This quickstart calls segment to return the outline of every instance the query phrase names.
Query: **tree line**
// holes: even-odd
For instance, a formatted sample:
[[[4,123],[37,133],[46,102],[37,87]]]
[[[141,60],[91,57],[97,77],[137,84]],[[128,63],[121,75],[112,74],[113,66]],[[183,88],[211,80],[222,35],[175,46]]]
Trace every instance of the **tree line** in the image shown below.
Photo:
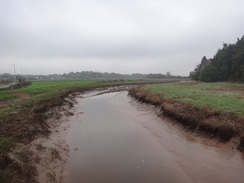
[[[231,81],[244,82],[244,35],[241,39],[237,38],[237,42],[233,44],[228,44],[224,43],[222,49],[218,49],[217,53],[215,55],[212,59],[208,59],[204,56],[202,59],[200,64],[196,66],[195,70],[190,73],[190,77],[195,80],[197,81],[212,82],[227,81]]]
[[[60,75],[55,74],[53,75],[48,75],[54,78],[58,78],[57,77],[65,79],[158,79],[177,78],[183,78],[180,76],[176,76],[172,75],[169,71],[165,74],[157,73],[144,74],[138,73],[128,74],[110,73],[106,72],[102,73],[103,72],[86,71],[83,71],[79,72],[73,72],[67,73]]]

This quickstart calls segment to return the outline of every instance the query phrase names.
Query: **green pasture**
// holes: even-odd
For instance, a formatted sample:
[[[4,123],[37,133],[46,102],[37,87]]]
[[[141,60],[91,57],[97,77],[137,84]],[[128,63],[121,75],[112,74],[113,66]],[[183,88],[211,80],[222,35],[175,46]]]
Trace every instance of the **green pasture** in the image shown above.
[[[143,89],[151,91],[151,92],[163,94],[164,98],[172,98],[176,101],[185,102],[189,102],[196,106],[200,107],[204,107],[206,106],[216,110],[219,110],[225,113],[235,114],[240,115],[244,115],[244,84],[230,83],[206,83],[195,82],[191,83],[179,83],[157,84],[144,86]]]

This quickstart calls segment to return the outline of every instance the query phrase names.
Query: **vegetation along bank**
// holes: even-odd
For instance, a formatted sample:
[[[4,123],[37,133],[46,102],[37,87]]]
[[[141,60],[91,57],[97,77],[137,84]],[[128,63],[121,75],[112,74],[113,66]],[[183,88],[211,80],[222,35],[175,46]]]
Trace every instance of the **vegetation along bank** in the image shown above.
[[[142,102],[153,104],[161,109],[161,115],[174,119],[188,130],[197,132],[198,133],[209,138],[215,138],[222,142],[228,142],[231,138],[236,137],[240,138],[240,142],[237,148],[242,151],[244,150],[244,84],[220,83],[184,82],[180,83],[176,83],[160,84],[148,85],[130,90],[129,94],[135,98]]]

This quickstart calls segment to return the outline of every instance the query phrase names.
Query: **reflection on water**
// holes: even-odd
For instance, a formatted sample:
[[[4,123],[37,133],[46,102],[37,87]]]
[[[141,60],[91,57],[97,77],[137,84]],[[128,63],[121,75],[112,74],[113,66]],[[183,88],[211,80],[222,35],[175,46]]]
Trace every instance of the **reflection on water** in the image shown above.
[[[139,183],[186,182],[217,182],[243,182],[244,178],[244,166],[240,153],[234,150],[228,145],[217,144],[206,139],[196,137],[181,131],[179,127],[169,122],[164,122],[156,116],[154,110],[150,107],[137,103],[127,96],[127,92],[120,92],[101,95],[88,98],[84,98],[78,99],[78,103],[84,111],[72,125],[68,134],[67,141],[70,146],[71,152],[71,156],[69,164],[70,178],[70,182],[75,183],[85,182],[86,183],[117,183],[124,182]]]

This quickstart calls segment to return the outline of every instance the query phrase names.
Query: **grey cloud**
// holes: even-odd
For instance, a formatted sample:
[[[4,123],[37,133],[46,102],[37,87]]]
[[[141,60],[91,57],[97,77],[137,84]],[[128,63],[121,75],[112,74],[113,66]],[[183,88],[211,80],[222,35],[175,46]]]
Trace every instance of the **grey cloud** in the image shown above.
[[[28,60],[36,63],[41,68],[45,68],[46,63],[57,65],[59,62],[60,68],[52,71],[54,72],[68,72],[77,69],[76,62],[81,62],[86,68],[91,70],[100,68],[101,70],[108,69],[108,72],[115,70],[118,72],[159,72],[162,67],[162,71],[171,70],[176,74],[180,74],[187,75],[200,60],[202,56],[212,57],[223,42],[235,42],[237,37],[243,36],[244,25],[243,21],[244,13],[242,9],[244,6],[244,1],[240,0],[218,0],[214,1],[208,0],[203,1],[185,0],[168,1],[164,0],[145,0],[117,1],[107,0],[101,1],[97,0],[85,1],[74,0],[70,1],[66,0],[38,0],[34,1],[30,0],[24,0],[20,1],[16,0],[2,0],[0,3],[0,59],[1,65],[0,72],[5,72],[9,67],[9,62],[15,61],[19,65],[26,65]],[[71,63],[75,66],[66,67],[67,63]],[[48,71],[44,69],[37,72],[45,72]],[[54,67],[49,67],[51,72]],[[116,65],[122,65],[118,69]],[[130,70],[125,68],[130,66]]]

